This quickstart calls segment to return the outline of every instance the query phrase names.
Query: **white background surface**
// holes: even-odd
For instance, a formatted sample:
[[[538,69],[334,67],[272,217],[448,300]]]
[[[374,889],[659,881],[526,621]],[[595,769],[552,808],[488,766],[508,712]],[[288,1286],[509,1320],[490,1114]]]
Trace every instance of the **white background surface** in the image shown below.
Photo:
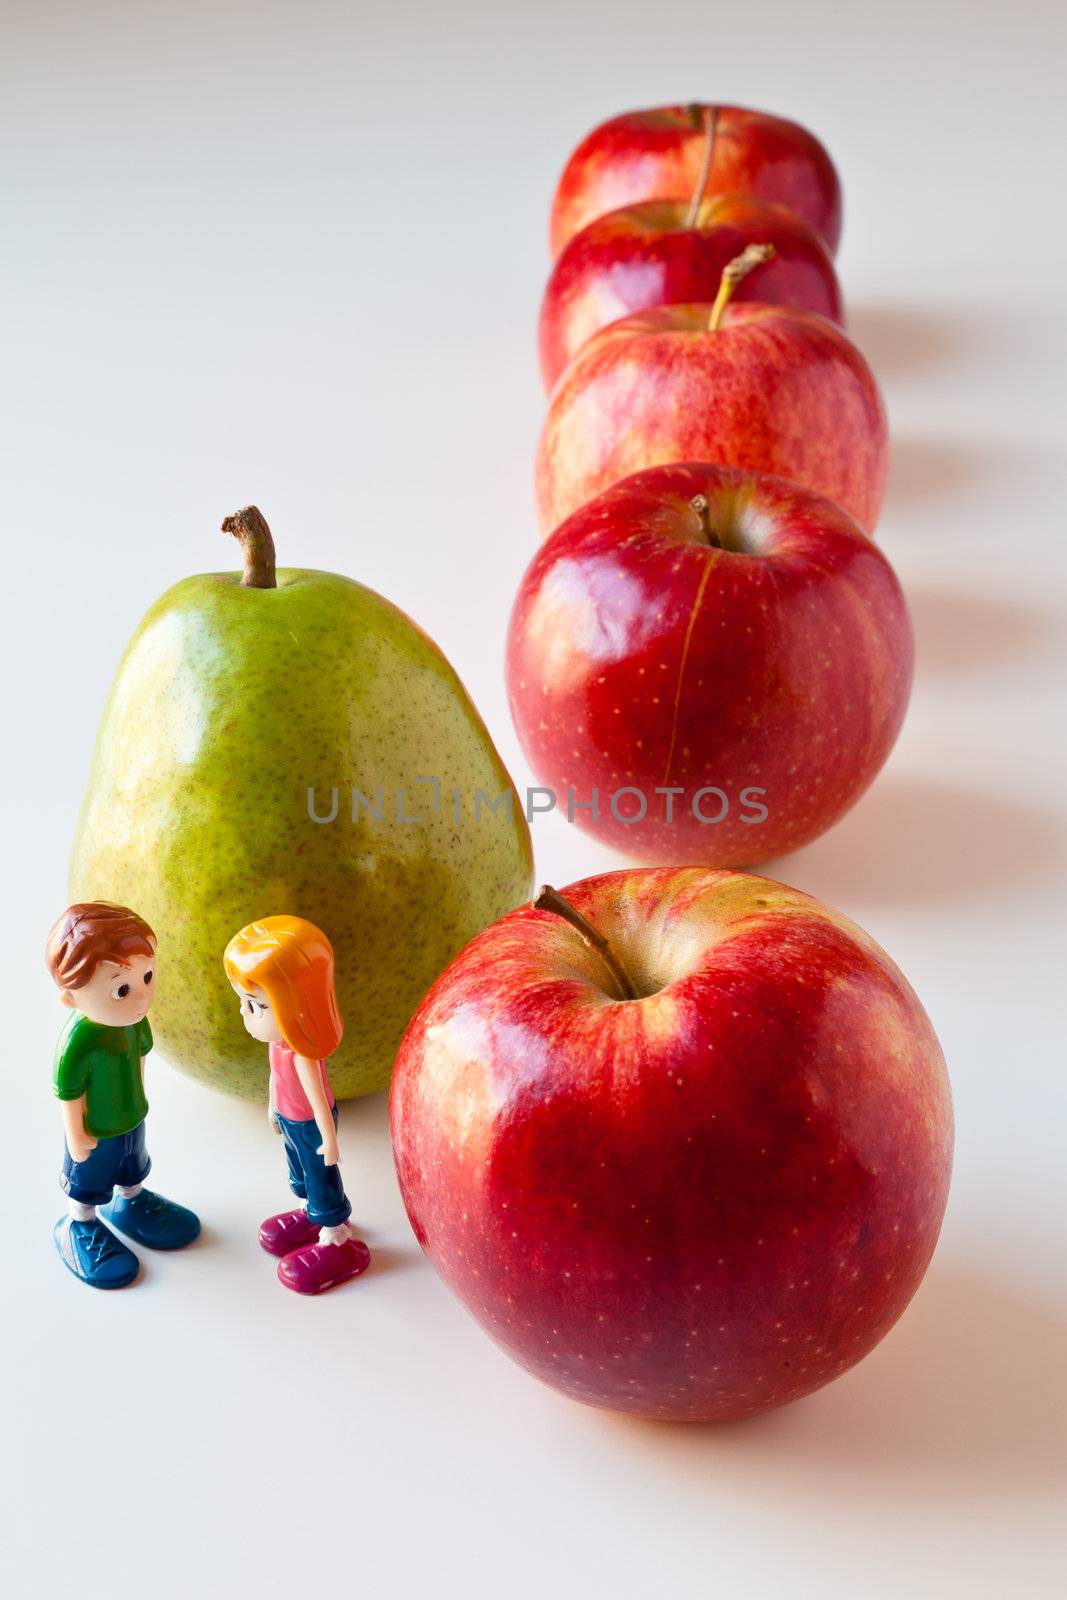
[[[2,1564],[15,1574],[11,1594],[490,1596],[1046,1596],[1063,1590],[1052,1512],[1063,1487],[1064,1226],[1063,705],[1064,291],[1062,25],[1055,2],[738,5],[543,0],[540,5],[97,5],[5,0],[2,50],[4,456],[5,948]],[[511,594],[535,542],[529,473],[541,408],[533,346],[550,190],[569,148],[596,120],[623,108],[700,97],[728,99],[798,116],[829,143],[846,185],[843,273],[854,332],[883,380],[895,435],[891,489],[879,536],[905,581],[917,623],[918,680],[906,731],[878,787],[830,837],[771,870],[846,909],[885,945],[919,989],[945,1044],[959,1113],[956,1179],[940,1250],[919,1299],[880,1349],[829,1391],[751,1424],[716,1429],[641,1425],[579,1408],[529,1380],[486,1340],[421,1261],[392,1178],[383,1098],[344,1109],[343,1172],[377,1259],[373,1275],[318,1302],[286,1295],[254,1242],[257,1221],[284,1198],[279,1152],[260,1110],[214,1096],[153,1060],[151,1139],[160,1186],[203,1212],[205,1239],[121,1296],[92,1295],[63,1273],[50,1241],[61,1138],[48,1075],[61,1015],[40,959],[45,929],[65,903],[64,865],[96,719],[122,644],[153,597],[187,572],[233,564],[217,528],[221,515],[254,498],[273,524],[284,563],[346,571],[395,598],[435,635],[471,689],[520,785],[528,781],[506,713],[500,657]],[[563,822],[535,828],[539,876],[563,883],[613,861]]]

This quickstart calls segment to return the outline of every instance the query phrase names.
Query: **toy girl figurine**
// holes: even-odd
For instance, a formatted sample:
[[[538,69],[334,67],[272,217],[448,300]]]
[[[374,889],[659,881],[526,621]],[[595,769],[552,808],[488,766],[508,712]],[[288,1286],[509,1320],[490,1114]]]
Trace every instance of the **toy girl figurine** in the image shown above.
[[[371,1254],[348,1223],[351,1212],[338,1167],[337,1112],[327,1070],[327,1059],[341,1041],[342,1027],[334,990],[334,952],[327,937],[310,922],[293,916],[274,916],[249,924],[230,940],[223,955],[226,974],[239,999],[243,1024],[252,1037],[269,1045],[269,1118],[284,1138],[291,1189],[303,1205],[266,1219],[259,1231],[260,1244],[270,1254],[282,1257],[277,1272],[282,1284],[299,1293],[319,1294],[365,1271]]]
[[[79,1280],[99,1289],[116,1289],[131,1283],[140,1268],[137,1256],[100,1220],[97,1211],[116,1229],[141,1245],[158,1250],[176,1250],[193,1242],[201,1228],[195,1213],[143,1187],[151,1163],[145,1147],[145,1119],[149,1108],[144,1087],[144,1064],[153,1042],[147,1015],[156,993],[156,937],[149,925],[130,909],[104,901],[73,904],[58,918],[47,939],[46,960],[63,1004],[73,1012],[56,1051],[53,1086],[63,1114],[66,1147],[60,1184],[68,1196],[68,1214],[55,1224],[54,1237],[62,1261]]]

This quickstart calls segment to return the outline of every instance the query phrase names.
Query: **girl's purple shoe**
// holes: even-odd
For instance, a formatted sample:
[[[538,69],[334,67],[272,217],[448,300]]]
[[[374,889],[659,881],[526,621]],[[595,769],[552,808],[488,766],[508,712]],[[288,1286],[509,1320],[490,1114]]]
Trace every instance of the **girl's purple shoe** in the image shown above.
[[[275,1256],[282,1257],[318,1240],[320,1227],[310,1221],[305,1207],[299,1207],[290,1211],[270,1217],[261,1224],[258,1237],[262,1249]]]
[[[359,1275],[366,1270],[371,1258],[368,1246],[361,1240],[349,1238],[339,1244],[316,1243],[288,1254],[279,1264],[278,1277],[285,1286],[298,1293],[309,1295],[318,1294],[337,1286]]]

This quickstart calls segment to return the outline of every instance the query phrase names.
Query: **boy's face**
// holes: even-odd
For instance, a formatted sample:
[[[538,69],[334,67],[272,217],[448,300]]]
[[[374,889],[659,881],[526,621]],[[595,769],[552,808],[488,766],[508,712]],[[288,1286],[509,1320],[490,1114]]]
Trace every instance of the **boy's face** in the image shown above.
[[[146,1015],[155,996],[156,978],[156,959],[153,945],[153,955],[132,955],[125,966],[106,959],[100,962],[89,981],[75,990],[62,990],[60,997],[62,1002],[98,1024],[117,1027],[139,1023]]]
[[[233,988],[239,1000],[242,1020],[248,1033],[258,1041],[265,1043],[282,1042],[283,1036],[266,992],[256,985],[245,987],[234,984]]]

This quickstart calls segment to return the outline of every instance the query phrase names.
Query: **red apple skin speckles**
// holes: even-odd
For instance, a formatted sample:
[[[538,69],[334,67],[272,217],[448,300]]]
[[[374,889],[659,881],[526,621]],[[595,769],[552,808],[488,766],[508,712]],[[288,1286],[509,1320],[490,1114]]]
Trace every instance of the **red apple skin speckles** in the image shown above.
[[[554,390],[541,436],[534,478],[541,529],[547,534],[576,509],[619,480],[642,469],[670,462],[699,462],[735,466],[784,477],[837,502],[871,533],[877,524],[888,466],[888,428],[878,386],[862,355],[841,330],[822,317],[792,309],[751,303],[728,306],[718,329],[708,330],[709,305],[664,305],[623,318],[592,337],[579,352]]]
[[[809,1394],[862,1360],[899,1317],[918,1287],[935,1246],[947,1198],[953,1144],[950,1093],[941,1050],[918,999],[893,963],[858,927],[812,898],[768,880],[730,873],[645,868],[588,879],[563,893],[607,938],[645,999],[615,1001],[601,960],[571,927],[551,912],[520,908],[475,937],[430,990],[402,1042],[391,1089],[392,1134],[401,1189],[414,1230],[431,1262],[485,1331],[525,1369],[576,1400],[652,1419],[716,1420],[749,1416]]]
[[[821,238],[786,207],[735,194],[704,202],[695,226],[686,226],[687,204],[671,201],[647,202],[597,218],[567,244],[552,270],[542,303],[539,339],[542,372],[546,388],[550,390],[570,360],[595,332],[630,313],[663,304],[714,301],[724,266],[754,242],[774,245],[775,258],[751,271],[735,291],[735,300],[791,306],[843,323],[842,299],[832,258]]]
[[[573,821],[602,841],[648,863],[741,866],[763,862],[814,839],[844,815],[871,783],[894,744],[908,704],[913,664],[912,628],[899,582],[884,554],[839,507],[790,483],[734,469],[686,464],[652,469],[625,480],[574,514],[539,549],[520,583],[508,631],[507,680],[513,720],[538,781],[555,791],[561,811],[574,791]],[[693,811],[693,795],[704,786],[717,786],[730,802],[722,820],[700,821]],[[691,501],[700,494],[708,500],[710,527],[736,531],[744,549],[714,548]],[[760,789],[765,820],[743,799],[750,786]],[[722,812],[722,800],[709,796],[697,808],[710,819]],[[683,787],[668,822],[662,788]],[[638,788],[648,804],[642,820],[639,797],[611,799],[623,787]],[[597,790],[599,816],[587,808]]]
[[[554,258],[577,232],[600,215],[641,201],[658,199],[688,201],[697,185],[705,144],[705,116],[708,108],[700,105],[666,107],[620,115],[598,126],[576,147],[560,178],[551,210],[550,243]],[[718,106],[712,165],[705,194],[740,193],[785,204],[822,237],[832,253],[838,248],[842,224],[842,190],[830,155],[814,136],[796,122],[739,107]]]

